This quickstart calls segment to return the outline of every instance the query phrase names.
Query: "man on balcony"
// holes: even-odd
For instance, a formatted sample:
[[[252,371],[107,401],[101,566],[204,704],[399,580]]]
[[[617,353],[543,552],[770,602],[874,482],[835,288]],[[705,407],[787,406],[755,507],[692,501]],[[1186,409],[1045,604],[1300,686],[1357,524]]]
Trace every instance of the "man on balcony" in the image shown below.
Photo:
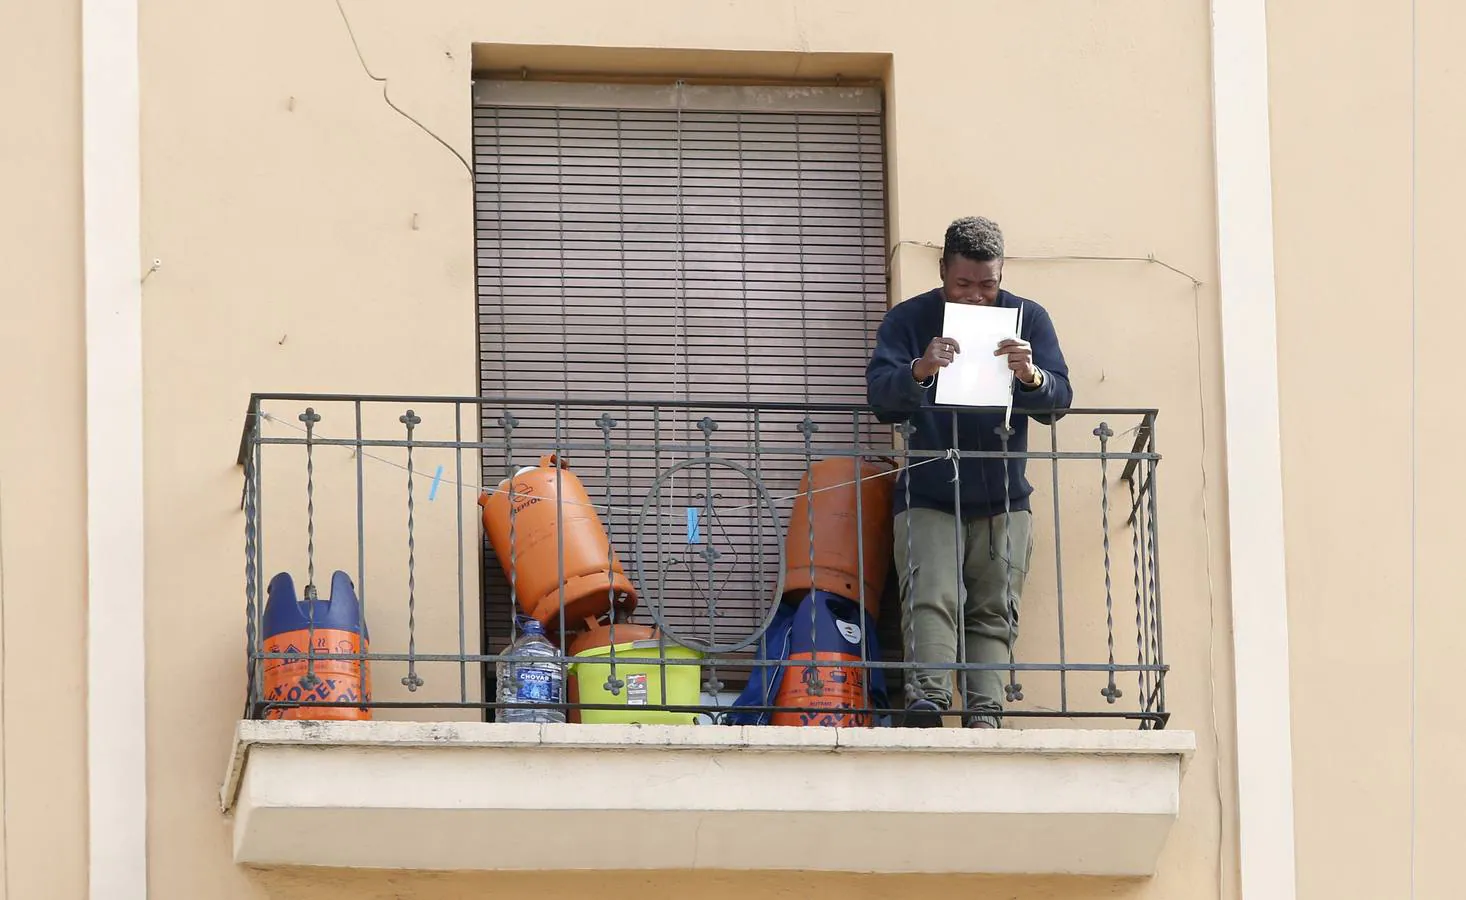
[[[1008,664],[1017,635],[1019,602],[1033,551],[1031,490],[1022,458],[929,462],[904,470],[896,490],[894,548],[902,595],[904,639],[908,664],[906,726],[937,727],[952,701],[952,671],[920,667],[958,662],[960,627],[968,663]],[[1015,379],[1009,451],[1026,451],[1029,417],[1051,424],[1054,410],[1070,407],[1073,398],[1067,368],[1050,316],[1042,306],[1001,289],[1004,247],[1001,229],[987,218],[971,217],[954,221],[946,232],[940,268],[941,286],[897,305],[885,315],[867,371],[868,400],[882,422],[910,422],[913,450],[997,451],[1003,449],[1004,411],[962,412],[933,405],[936,379],[960,352],[1004,355]],[[1021,308],[1019,337],[992,347],[965,347],[942,335],[944,302]],[[960,672],[968,727],[999,728],[1004,698],[1004,673],[996,669]]]

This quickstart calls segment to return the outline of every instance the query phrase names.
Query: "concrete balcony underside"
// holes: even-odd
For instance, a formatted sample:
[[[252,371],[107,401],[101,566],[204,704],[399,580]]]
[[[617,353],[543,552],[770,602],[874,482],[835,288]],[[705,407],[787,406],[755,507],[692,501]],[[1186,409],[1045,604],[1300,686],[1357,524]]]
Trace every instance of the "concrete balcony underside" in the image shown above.
[[[754,728],[701,726],[552,726],[455,723],[240,721],[221,800],[234,822],[234,859],[246,864],[437,870],[534,870],[719,869],[1066,874],[1142,876],[1151,874],[1179,810],[1180,781],[1195,740],[1191,732],[1028,730]]]

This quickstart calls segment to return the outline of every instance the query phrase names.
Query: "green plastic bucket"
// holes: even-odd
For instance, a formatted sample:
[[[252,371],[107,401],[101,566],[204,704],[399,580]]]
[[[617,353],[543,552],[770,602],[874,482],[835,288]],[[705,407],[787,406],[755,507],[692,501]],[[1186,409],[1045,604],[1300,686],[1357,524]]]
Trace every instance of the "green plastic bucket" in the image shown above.
[[[692,712],[670,712],[654,708],[663,705],[663,671],[666,676],[665,706],[697,706],[701,695],[700,665],[680,664],[662,666],[655,662],[635,663],[621,662],[622,657],[648,659],[660,657],[659,641],[649,640],[616,644],[616,677],[624,683],[619,693],[613,696],[605,686],[611,671],[610,663],[583,661],[608,659],[611,653],[610,646],[595,647],[577,654],[571,668],[577,686],[579,702],[583,704],[614,705],[619,709],[580,709],[580,722],[587,724],[695,724],[699,714]],[[665,652],[666,659],[700,659],[703,655],[696,651],[668,643]]]

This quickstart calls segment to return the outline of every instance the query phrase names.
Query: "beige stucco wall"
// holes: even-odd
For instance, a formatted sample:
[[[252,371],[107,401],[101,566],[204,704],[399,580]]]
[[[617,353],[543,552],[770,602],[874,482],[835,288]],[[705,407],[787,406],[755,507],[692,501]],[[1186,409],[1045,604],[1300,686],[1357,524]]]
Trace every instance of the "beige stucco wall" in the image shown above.
[[[273,2],[226,8],[176,0],[142,2],[143,254],[165,260],[146,286],[150,843],[154,897],[336,896],[454,897],[490,889],[552,897],[629,895],[650,885],[712,897],[840,892],[852,896],[940,896],[989,888],[1027,897],[1215,897],[1219,819],[1211,690],[1226,734],[1230,677],[1224,625],[1218,629],[1213,680],[1207,556],[1223,559],[1218,536],[1201,530],[1202,397],[1211,435],[1220,434],[1205,5],[1137,1],[1096,5],[935,2],[904,9],[876,2],[558,3],[550,7],[450,1],[424,5],[365,0],[347,2],[364,55],[398,103],[460,150],[468,147],[472,44],[878,53],[889,60],[892,240],[933,241],[956,215],[981,211],[1004,222],[1015,255],[1156,255],[1208,283],[1197,293],[1185,279],[1144,263],[1012,262],[1008,285],[1046,303],[1058,319],[1084,404],[1156,404],[1164,409],[1167,637],[1173,726],[1198,730],[1201,749],[1185,781],[1184,814],[1153,882],[1099,883],[1058,879],[882,879],[733,875],[461,876],[244,872],[229,864],[228,829],[213,800],[242,693],[242,525],[233,455],[245,399],[251,390],[471,393],[475,388],[472,234],[468,175],[446,150],[389,109],[358,63],[334,5]],[[931,286],[936,254],[913,245],[900,249],[898,296]],[[1223,481],[1217,440],[1206,447],[1211,514],[1221,509]],[[599,68],[655,69],[665,60],[652,50],[617,55]],[[786,74],[794,56],[737,59],[753,73]],[[1212,581],[1218,622],[1226,621],[1226,586],[1219,570]],[[1222,849],[1231,869],[1230,831]]]
[[[213,799],[241,694],[238,475],[231,463],[245,397],[251,389],[458,392],[473,390],[472,265],[467,176],[444,150],[386,108],[359,66],[332,4],[264,3],[229,10],[175,0],[143,0],[144,255],[165,260],[146,286],[151,883],[155,897],[458,896],[485,888],[622,897],[651,887],[718,896],[829,892],[865,896],[1003,892],[1026,897],[1202,897],[1214,892],[1217,809],[1210,727],[1205,539],[1199,529],[1200,395],[1212,437],[1220,434],[1213,290],[1200,290],[1202,392],[1198,393],[1190,285],[1144,265],[1015,261],[1009,286],[1047,302],[1060,320],[1083,403],[1156,403],[1165,409],[1167,618],[1175,725],[1199,730],[1201,750],[1187,777],[1184,813],[1156,881],[1119,884],[1049,880],[714,875],[462,876],[239,872]],[[1300,897],[1401,897],[1411,878],[1411,761],[1415,760],[1415,877],[1418,896],[1452,896],[1455,815],[1466,794],[1456,760],[1466,726],[1454,703],[1456,515],[1466,489],[1453,458],[1462,427],[1438,405],[1450,400],[1458,304],[1460,77],[1450,66],[1466,13],[1446,0],[1419,0],[1417,281],[1419,358],[1414,659],[1419,716],[1411,742],[1410,212],[1412,160],[1410,4],[1271,2],[1269,14]],[[890,54],[892,240],[935,240],[952,215],[981,210],[1006,224],[1015,254],[1154,254],[1213,282],[1205,4],[1129,2],[1092,6],[932,3],[898,16],[887,3],[739,3],[687,14],[681,4],[565,4],[553,14],[454,1],[424,7],[348,0],[365,53],[398,101],[460,149],[468,143],[469,46],[475,42]],[[0,103],[22,127],[0,133],[0,239],[8,280],[0,321],[0,382],[13,388],[0,444],[5,596],[3,760],[6,896],[82,897],[85,887],[85,537],[79,3],[54,2],[0,7]],[[1229,732],[1225,581],[1216,567],[1218,721]],[[931,251],[905,246],[896,255],[902,294],[930,283]],[[1211,512],[1222,508],[1223,467],[1213,439],[1208,451]],[[1355,363],[1358,347],[1379,352],[1386,378]],[[653,65],[650,51],[621,55],[618,66]]]
[[[3,609],[0,613],[0,782],[6,827],[0,831],[0,897],[79,898],[86,888],[85,627],[86,552],[80,80],[80,3],[70,0],[41,4],[0,3],[0,105],[7,119],[0,133],[0,267],[6,272],[0,294],[0,382],[6,394],[0,437],[0,559]]]
[[[213,801],[242,691],[238,471],[231,465],[245,396],[253,389],[467,393],[475,386],[471,239],[467,176],[444,150],[390,111],[359,67],[332,5],[263,4],[233,11],[170,0],[142,3],[144,255],[164,260],[145,285],[150,846],[153,896],[298,896],[345,888],[393,896],[448,897],[485,885],[571,897],[588,889],[587,876],[477,878],[241,872],[228,861],[228,830]],[[1082,11],[943,3],[896,21],[884,3],[739,4],[690,14],[682,5],[567,4],[553,15],[459,2],[416,8],[378,2],[350,4],[365,53],[398,101],[459,148],[468,142],[469,46],[475,42],[889,54],[892,240],[934,241],[952,216],[978,210],[1003,220],[1016,255],[1155,255],[1212,282],[1205,10],[1132,2]],[[80,897],[85,879],[83,648],[84,526],[78,38],[75,4],[49,4],[5,22],[5,58],[25,76],[5,79],[7,104],[35,127],[5,135],[4,190],[28,215],[8,217],[3,241],[17,290],[5,302],[5,384],[29,384],[26,402],[41,413],[3,431],[6,588],[6,795],[9,879],[14,896]],[[1155,881],[1115,884],[1043,879],[878,879],[702,875],[593,877],[600,890],[619,897],[650,883],[716,896],[839,890],[860,896],[1005,890],[1025,896],[1211,897],[1217,863],[1218,819],[1209,681],[1210,595],[1225,621],[1225,583],[1204,564],[1221,549],[1193,524],[1201,520],[1202,405],[1211,434],[1219,433],[1213,292],[1143,263],[1013,262],[1009,286],[1047,302],[1062,326],[1083,403],[1161,405],[1166,469],[1166,594],[1174,725],[1202,732],[1201,749],[1185,784],[1185,812]],[[900,296],[931,284],[934,254],[914,245],[899,250]],[[1216,654],[1217,715],[1226,734],[1229,674],[1224,636]],[[1207,449],[1210,511],[1219,510],[1223,480],[1215,441]],[[29,702],[17,674],[45,674],[47,690]],[[954,77],[977,47],[987,56],[973,81]],[[781,56],[747,63],[768,75],[789,61]],[[651,67],[656,55],[631,53],[619,65]],[[35,728],[36,738],[9,736],[14,720]]]
[[[1408,5],[1352,2],[1331,7],[1326,17],[1319,4],[1269,4],[1280,380],[1292,663],[1297,854],[1300,898],[1405,896],[1409,871],[1410,423],[1410,43]],[[1374,346],[1399,363],[1393,371],[1358,364],[1359,353]]]
[[[1460,162],[1466,152],[1466,131],[1461,114],[1466,77],[1459,63],[1460,40],[1466,33],[1466,8],[1441,0],[1419,4],[1417,171],[1417,330],[1419,361],[1417,415],[1416,631],[1416,809],[1417,813],[1416,872],[1417,897],[1446,896],[1459,892],[1460,811],[1466,804],[1466,713],[1457,699],[1462,626],[1462,509],[1466,507],[1466,477],[1460,464],[1466,429],[1448,405],[1458,399],[1460,335],[1466,334],[1466,280],[1461,271],[1460,248],[1466,236],[1460,213],[1466,206],[1466,180],[1461,177]]]
[[[1462,320],[1459,257],[1462,200],[1460,99],[1466,80],[1456,62],[1466,11],[1447,0],[1269,4],[1280,349],[1293,683],[1292,690],[1300,899],[1398,896],[1457,896],[1458,813],[1466,797],[1460,761],[1466,722],[1454,697],[1460,653],[1459,510],[1466,494],[1458,462],[1463,430],[1452,410]],[[1418,16],[1416,135],[1412,146],[1412,7]],[[1412,414],[1412,362],[1419,380]],[[1418,202],[1412,223],[1412,168]]]

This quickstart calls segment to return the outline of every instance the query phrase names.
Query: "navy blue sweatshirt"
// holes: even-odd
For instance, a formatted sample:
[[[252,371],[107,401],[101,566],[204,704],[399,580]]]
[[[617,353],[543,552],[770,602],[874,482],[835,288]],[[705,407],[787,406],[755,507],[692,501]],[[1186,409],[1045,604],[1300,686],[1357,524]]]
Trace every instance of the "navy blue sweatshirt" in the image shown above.
[[[935,387],[923,388],[912,375],[912,361],[921,358],[932,339],[942,335],[945,299],[938,288],[898,304],[887,313],[879,329],[875,351],[867,367],[868,400],[882,423],[910,421],[916,430],[912,438],[913,450],[945,450],[953,447],[953,420],[955,416],[958,449],[1000,451],[1003,410],[981,412],[934,405]],[[1030,416],[1048,425],[1055,417],[1047,412],[1071,407],[1073,397],[1066,364],[1049,313],[1037,303],[1000,290],[997,305],[1008,308],[1022,307],[1021,337],[1032,345],[1035,366],[1043,371],[1043,386],[1030,390],[1015,385],[1010,451],[1026,450]],[[1008,510],[1028,510],[1032,488],[1025,476],[1025,460],[1008,459],[1006,473],[1001,459],[964,459],[959,463],[962,517],[990,517],[1005,512],[1005,479]],[[910,470],[910,506],[953,511],[955,498],[951,463],[934,461]],[[902,512],[906,506],[905,471],[896,491],[895,512]],[[992,353],[996,348],[962,346],[961,353]]]

